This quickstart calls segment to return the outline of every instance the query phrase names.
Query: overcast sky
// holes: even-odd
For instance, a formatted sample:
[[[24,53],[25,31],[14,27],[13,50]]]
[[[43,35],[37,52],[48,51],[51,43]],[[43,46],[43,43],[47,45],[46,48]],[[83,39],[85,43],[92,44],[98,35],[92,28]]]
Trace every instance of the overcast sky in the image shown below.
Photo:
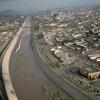
[[[34,11],[46,9],[50,9],[54,8],[63,7],[76,6],[87,5],[96,4],[100,4],[100,0],[0,0],[0,10],[5,10],[10,9],[22,11]]]

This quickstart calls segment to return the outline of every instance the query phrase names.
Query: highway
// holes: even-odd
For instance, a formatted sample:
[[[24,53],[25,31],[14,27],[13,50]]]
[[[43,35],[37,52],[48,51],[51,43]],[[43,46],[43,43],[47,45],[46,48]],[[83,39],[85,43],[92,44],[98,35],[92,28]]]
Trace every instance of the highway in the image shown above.
[[[38,54],[36,47],[36,45],[34,35],[29,27],[31,27],[31,21],[29,17],[26,22],[28,24],[26,24],[28,28],[24,28],[21,33],[19,37],[18,35],[18,40],[11,54],[9,61],[9,73],[11,82],[15,93],[18,100],[53,100],[52,96],[49,96],[48,91],[52,94],[53,93],[55,93],[59,88],[57,87],[59,87],[74,98],[76,100],[92,100],[92,99],[79,91],[75,88],[71,86],[71,85],[67,83],[61,78],[57,75],[51,70],[49,69],[48,65],[43,62]],[[46,92],[43,91],[43,88],[45,87]]]

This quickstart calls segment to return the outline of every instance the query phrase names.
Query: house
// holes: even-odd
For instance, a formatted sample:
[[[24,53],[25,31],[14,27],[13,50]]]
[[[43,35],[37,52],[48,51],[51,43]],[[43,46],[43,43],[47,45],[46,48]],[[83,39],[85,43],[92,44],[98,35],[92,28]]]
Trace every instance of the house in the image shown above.
[[[97,50],[93,51],[85,52],[85,56],[86,54],[89,58],[89,59],[93,60],[97,62],[100,62],[100,50]]]

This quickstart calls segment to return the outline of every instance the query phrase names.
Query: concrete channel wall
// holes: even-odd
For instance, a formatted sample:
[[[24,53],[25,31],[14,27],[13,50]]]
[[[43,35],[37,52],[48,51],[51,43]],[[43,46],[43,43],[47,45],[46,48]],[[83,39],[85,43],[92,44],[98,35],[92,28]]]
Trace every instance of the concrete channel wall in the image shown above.
[[[0,100],[8,100],[6,93],[5,88],[2,77],[2,68],[1,61],[1,57],[4,51],[5,50],[12,39],[11,37],[0,49]]]
[[[7,48],[11,41],[12,41],[13,37],[12,37],[7,41],[6,41],[2,47],[0,49],[0,100],[8,100],[7,93],[6,95],[5,87],[2,75],[2,56],[4,52]],[[23,24],[25,19],[24,19],[21,25],[20,26],[22,26],[22,24]],[[18,29],[16,33],[20,30]]]

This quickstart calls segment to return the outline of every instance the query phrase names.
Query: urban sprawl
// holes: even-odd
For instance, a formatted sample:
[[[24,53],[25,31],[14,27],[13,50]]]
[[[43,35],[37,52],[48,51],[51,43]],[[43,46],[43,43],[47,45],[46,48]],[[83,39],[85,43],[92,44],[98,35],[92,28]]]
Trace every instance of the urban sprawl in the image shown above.
[[[36,33],[38,43],[40,47],[42,55],[44,55],[44,58],[48,59],[48,61],[52,66],[53,64],[53,70],[64,78],[65,77],[66,77],[72,80],[81,87],[85,89],[91,93],[93,93],[97,95],[100,95],[100,7],[98,6],[95,7],[77,8],[73,10],[68,10],[64,9],[48,11],[43,13],[39,15],[33,15],[34,24],[34,28],[37,34]]]

